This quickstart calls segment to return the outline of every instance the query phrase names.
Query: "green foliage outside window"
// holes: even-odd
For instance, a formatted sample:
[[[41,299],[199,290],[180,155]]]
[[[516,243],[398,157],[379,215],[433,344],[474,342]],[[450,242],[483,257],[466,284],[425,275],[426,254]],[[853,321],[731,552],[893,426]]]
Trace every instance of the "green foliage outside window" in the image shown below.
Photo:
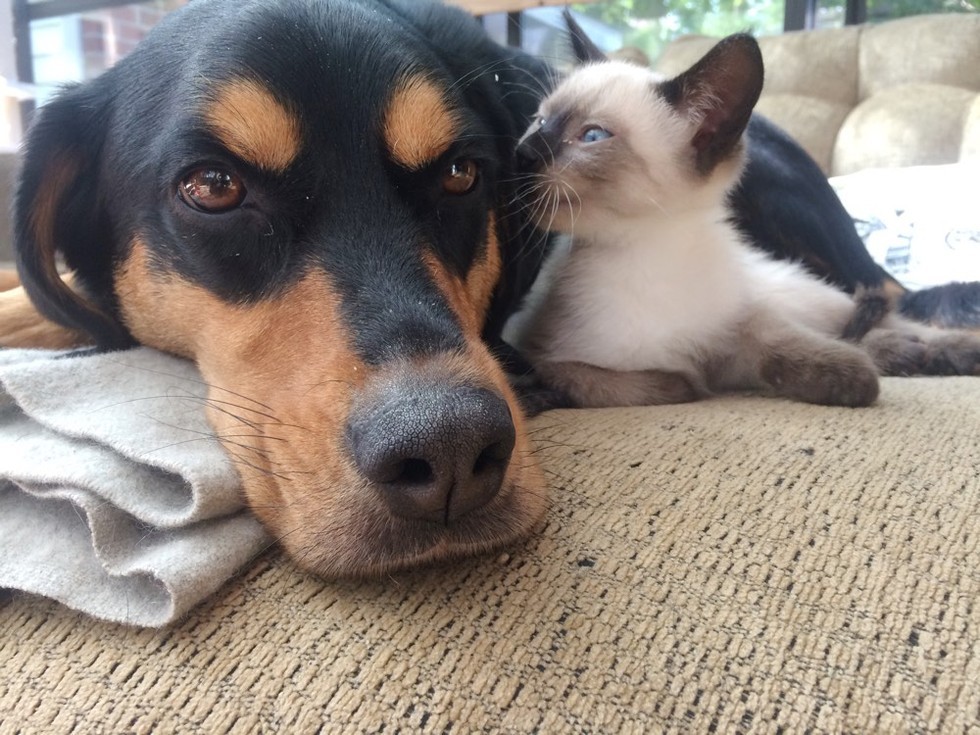
[[[759,35],[778,33],[783,29],[784,0],[610,0],[606,2],[573,4],[572,9],[625,31],[624,45],[640,48],[653,58],[667,42],[682,35],[696,33],[717,36],[747,30]]]
[[[880,20],[929,13],[966,12],[980,12],[980,0],[867,0],[868,14],[868,20]]]
[[[608,0],[604,2],[573,4],[575,10],[625,31],[624,44],[642,49],[654,59],[668,41],[686,34],[721,36],[740,31],[749,31],[757,35],[782,33],[784,16],[784,0]],[[917,14],[951,12],[980,12],[980,0],[867,0],[867,15],[869,20],[883,20]],[[844,16],[844,2],[840,0],[823,0],[819,5],[818,24],[822,26],[842,25]]]

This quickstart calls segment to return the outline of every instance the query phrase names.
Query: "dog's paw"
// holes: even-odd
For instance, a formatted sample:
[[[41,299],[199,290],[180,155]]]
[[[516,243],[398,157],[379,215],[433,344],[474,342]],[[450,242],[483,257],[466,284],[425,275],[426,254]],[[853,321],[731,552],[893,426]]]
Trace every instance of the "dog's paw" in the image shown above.
[[[932,375],[980,375],[980,337],[966,331],[952,331],[938,334],[929,340],[926,346],[923,372]]]
[[[906,376],[923,373],[928,359],[928,347],[926,342],[915,334],[897,329],[875,329],[870,332],[860,344],[868,353],[881,374],[892,376]]]
[[[843,344],[839,350],[826,351],[819,355],[773,354],[764,362],[761,372],[762,380],[769,385],[776,395],[813,404],[850,407],[862,407],[870,405],[877,399],[879,392],[879,382],[877,370],[867,353],[855,348],[845,349]]]
[[[526,416],[533,417],[546,411],[565,408],[576,408],[580,405],[566,392],[546,384],[536,372],[530,371],[520,375],[508,374],[508,380]]]

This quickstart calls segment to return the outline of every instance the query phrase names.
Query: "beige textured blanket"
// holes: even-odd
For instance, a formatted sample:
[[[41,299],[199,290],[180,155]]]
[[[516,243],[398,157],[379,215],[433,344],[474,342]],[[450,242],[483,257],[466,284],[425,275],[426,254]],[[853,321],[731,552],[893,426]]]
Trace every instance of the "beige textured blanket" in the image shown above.
[[[317,732],[526,732],[953,732],[977,732],[980,720],[980,379],[887,379],[878,407],[860,410],[823,408],[755,398],[727,398],[678,407],[555,413],[538,419],[535,433],[555,490],[546,525],[532,540],[501,554],[370,582],[327,582],[304,575],[277,554],[268,555],[180,624],[159,632],[96,622],[45,600],[16,595],[0,611],[0,732]]]

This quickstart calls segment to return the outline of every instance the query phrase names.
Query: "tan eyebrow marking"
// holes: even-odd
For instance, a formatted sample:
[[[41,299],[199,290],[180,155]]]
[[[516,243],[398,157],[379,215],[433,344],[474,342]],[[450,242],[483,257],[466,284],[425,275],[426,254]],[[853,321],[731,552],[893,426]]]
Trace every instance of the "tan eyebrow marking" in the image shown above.
[[[421,74],[406,78],[397,88],[389,101],[383,124],[384,139],[393,160],[408,169],[417,170],[442,155],[455,139],[459,123],[458,117],[447,104],[442,89],[434,82]]]
[[[301,146],[301,132],[298,118],[263,85],[253,80],[237,79],[220,85],[205,111],[205,120],[221,143],[236,155],[259,168],[276,172],[283,172],[298,156]]]

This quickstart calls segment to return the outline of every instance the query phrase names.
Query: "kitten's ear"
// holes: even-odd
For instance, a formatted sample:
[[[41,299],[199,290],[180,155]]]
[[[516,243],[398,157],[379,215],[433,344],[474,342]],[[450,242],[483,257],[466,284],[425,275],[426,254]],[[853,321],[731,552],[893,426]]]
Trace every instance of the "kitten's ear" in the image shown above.
[[[660,93],[668,102],[691,119],[698,126],[691,142],[695,152],[698,171],[706,175],[738,149],[739,142],[763,87],[764,67],[761,52],[755,39],[747,34],[735,34],[722,40],[689,70],[659,86]]]
[[[604,62],[609,60],[607,56],[592,42],[567,8],[563,12],[563,17],[565,21],[576,58],[579,64]]]

